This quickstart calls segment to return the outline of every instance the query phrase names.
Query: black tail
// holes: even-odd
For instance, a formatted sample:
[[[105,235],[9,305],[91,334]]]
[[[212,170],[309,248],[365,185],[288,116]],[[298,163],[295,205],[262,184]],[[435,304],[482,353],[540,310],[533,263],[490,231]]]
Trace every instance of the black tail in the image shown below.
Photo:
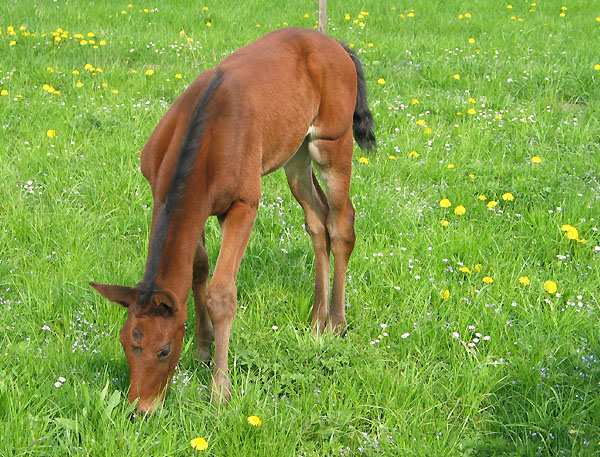
[[[138,302],[144,305],[154,288],[154,284],[162,256],[162,252],[167,235],[169,223],[174,210],[185,190],[188,177],[192,170],[206,122],[206,108],[223,79],[223,73],[220,69],[210,82],[198,101],[188,123],[184,136],[180,144],[179,153],[173,177],[165,199],[165,204],[157,219],[152,234],[144,278],[138,286],[141,292]]]
[[[355,66],[357,75],[357,96],[353,120],[353,133],[356,141],[360,148],[367,150],[372,150],[376,148],[376,140],[373,132],[374,122],[372,114],[369,109],[367,103],[366,84],[361,63],[354,51],[344,44],[340,43],[351,58]]]

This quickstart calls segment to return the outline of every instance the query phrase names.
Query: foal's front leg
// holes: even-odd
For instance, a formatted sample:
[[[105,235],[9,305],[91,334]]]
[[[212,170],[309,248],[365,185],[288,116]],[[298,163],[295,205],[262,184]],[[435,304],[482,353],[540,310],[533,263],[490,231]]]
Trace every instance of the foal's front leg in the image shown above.
[[[214,339],[214,332],[212,322],[208,313],[207,304],[207,282],[209,271],[208,257],[205,245],[205,236],[203,231],[203,233],[195,254],[193,269],[193,282],[192,286],[195,304],[196,314],[196,324],[195,328],[196,338],[196,348],[194,354],[197,359],[208,364],[211,358],[211,346]]]
[[[231,385],[228,374],[228,351],[231,326],[236,313],[237,291],[235,282],[238,271],[253,225],[258,205],[251,205],[238,201],[229,210],[222,221],[222,244],[213,275],[208,288],[208,311],[214,327],[215,340],[214,367],[211,391],[211,402],[218,404],[225,404],[229,401],[231,394]]]

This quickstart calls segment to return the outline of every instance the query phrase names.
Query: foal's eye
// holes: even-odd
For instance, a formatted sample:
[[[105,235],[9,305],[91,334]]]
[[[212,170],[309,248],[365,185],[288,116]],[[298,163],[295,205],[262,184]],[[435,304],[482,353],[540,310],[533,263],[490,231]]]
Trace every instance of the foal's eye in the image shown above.
[[[169,345],[165,347],[158,353],[158,358],[162,358],[167,357],[170,353],[170,345]]]

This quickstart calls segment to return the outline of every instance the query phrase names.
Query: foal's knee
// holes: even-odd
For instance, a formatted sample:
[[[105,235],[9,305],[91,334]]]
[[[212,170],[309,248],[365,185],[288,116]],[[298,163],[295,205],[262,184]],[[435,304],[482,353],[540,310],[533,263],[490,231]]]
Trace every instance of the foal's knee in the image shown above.
[[[211,282],[208,289],[208,294],[207,305],[209,314],[214,326],[224,322],[231,322],[235,316],[236,312],[237,292],[236,286],[232,284],[228,285],[218,285]]]

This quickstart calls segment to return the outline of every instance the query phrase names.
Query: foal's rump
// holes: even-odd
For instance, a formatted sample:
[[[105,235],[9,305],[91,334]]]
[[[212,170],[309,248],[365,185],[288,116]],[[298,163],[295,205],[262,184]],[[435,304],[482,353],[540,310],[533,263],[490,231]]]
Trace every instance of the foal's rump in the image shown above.
[[[277,168],[274,155],[294,153],[300,146],[310,127],[313,135],[330,139],[338,138],[345,134],[352,126],[357,90],[357,76],[356,69],[348,53],[338,42],[327,36],[313,30],[287,28],[270,33],[235,52],[219,65],[225,75],[223,95],[230,89],[230,94],[240,94],[235,101],[238,111],[239,121],[252,123],[261,145],[265,170]]]

